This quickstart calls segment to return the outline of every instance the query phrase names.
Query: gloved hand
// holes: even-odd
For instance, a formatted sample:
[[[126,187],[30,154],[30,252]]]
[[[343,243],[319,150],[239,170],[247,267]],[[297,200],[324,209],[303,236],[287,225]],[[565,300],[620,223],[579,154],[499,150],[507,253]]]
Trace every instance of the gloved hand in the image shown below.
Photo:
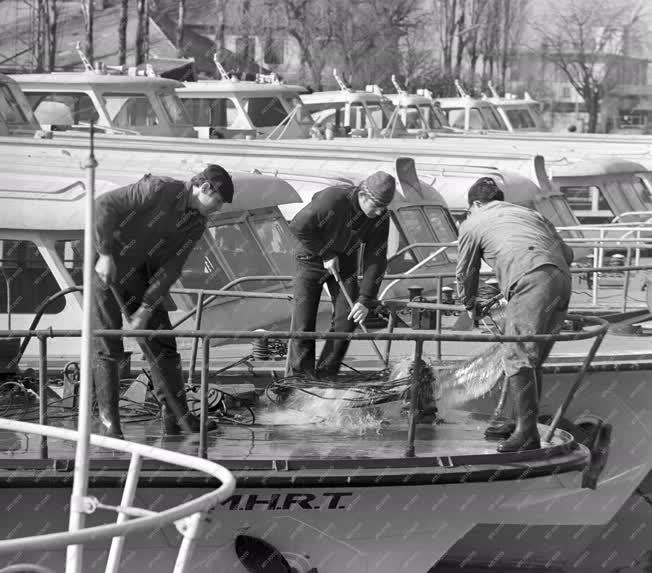
[[[152,308],[145,304],[143,304],[132,314],[128,323],[124,326],[123,330],[145,330],[153,312]]]

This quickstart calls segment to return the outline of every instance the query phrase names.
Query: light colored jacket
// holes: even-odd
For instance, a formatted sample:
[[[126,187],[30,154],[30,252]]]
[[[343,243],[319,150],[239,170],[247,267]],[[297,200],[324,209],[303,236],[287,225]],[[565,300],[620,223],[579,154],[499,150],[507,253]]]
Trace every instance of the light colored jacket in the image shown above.
[[[572,249],[566,244],[549,221],[539,213],[524,207],[502,201],[492,201],[471,215],[460,227],[458,260],[456,274],[459,298],[467,309],[473,308],[478,289],[479,273],[482,259],[493,269],[504,296],[508,301],[510,291],[520,278],[529,272],[544,265],[552,265],[569,274],[569,266],[573,259]]]

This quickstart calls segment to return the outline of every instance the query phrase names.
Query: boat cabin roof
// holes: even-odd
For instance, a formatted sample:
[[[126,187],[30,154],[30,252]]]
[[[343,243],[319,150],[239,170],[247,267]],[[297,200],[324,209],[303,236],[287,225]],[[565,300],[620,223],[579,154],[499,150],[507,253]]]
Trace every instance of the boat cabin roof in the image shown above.
[[[5,172],[0,183],[0,230],[25,230],[66,231],[83,229],[84,221],[85,196],[87,187],[84,180],[74,177],[52,176]],[[220,214],[258,209],[302,201],[299,195],[291,185],[280,178],[250,173],[232,172],[235,191],[233,203],[225,205]],[[120,181],[113,179],[96,180],[95,191],[97,196],[134,181]]]
[[[171,90],[184,85],[176,80],[157,77],[103,74],[92,72],[55,72],[46,74],[17,74],[10,76],[19,83],[22,89],[28,91],[51,90],[70,91],[82,89],[91,90],[98,87],[104,90],[108,88],[115,88],[126,91],[142,92],[145,88],[156,91],[163,90]]]
[[[301,94],[301,99],[306,106],[316,106],[323,109],[340,104],[353,103],[359,103],[376,104],[383,103],[387,104],[391,102],[386,96],[374,92],[360,91],[335,90],[331,91],[317,92],[307,94]]]
[[[650,172],[647,168],[641,164],[636,162],[614,158],[594,158],[596,159],[584,160],[566,165],[555,165],[552,169],[553,178],[586,177],[600,177],[606,175],[631,174]]]
[[[277,83],[263,83],[250,81],[228,80],[221,79],[219,80],[202,80],[195,82],[186,82],[177,89],[177,93],[182,97],[191,95],[202,96],[214,94],[227,96],[231,95],[240,96],[267,96],[282,95],[290,97],[298,95],[307,91],[303,86]]]
[[[386,98],[390,100],[393,105],[398,106],[408,106],[435,105],[435,102],[431,98],[421,95],[402,93],[403,94],[395,93],[393,94],[384,94]]]
[[[469,96],[463,97],[451,97],[437,98],[436,100],[443,109],[473,107],[495,107],[490,101],[479,98],[473,98]]]

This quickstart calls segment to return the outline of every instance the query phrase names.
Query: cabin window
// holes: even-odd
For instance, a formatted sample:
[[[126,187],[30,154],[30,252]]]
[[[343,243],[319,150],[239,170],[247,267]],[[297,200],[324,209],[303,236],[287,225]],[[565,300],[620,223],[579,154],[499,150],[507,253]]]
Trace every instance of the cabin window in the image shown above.
[[[560,188],[563,194],[564,194],[571,208],[575,211],[587,211],[610,210],[609,206],[600,189],[596,186],[568,186]]]
[[[193,125],[198,126],[218,127],[225,128],[231,127],[238,115],[235,105],[229,98],[183,98],[182,102],[189,114]]]
[[[271,220],[267,219],[263,220],[251,220],[252,227],[260,243],[269,257],[270,257],[281,275],[293,275],[295,271],[295,267],[294,254],[296,243],[292,235],[288,233],[286,227],[280,219]]]
[[[254,127],[274,127],[284,120],[288,115],[281,101],[275,97],[250,97],[246,98],[242,98],[242,104]]]
[[[428,129],[439,129],[443,127],[442,118],[438,115],[433,106],[427,105],[423,105],[419,107]]]
[[[181,288],[187,288],[218,290],[230,281],[220,263],[215,253],[215,246],[211,234],[207,231],[197,243],[188,258],[183,268],[179,281]],[[191,295],[192,305],[195,306],[197,299],[197,295]]]
[[[638,204],[637,197],[629,184],[629,181],[621,180],[614,180],[607,183],[605,186],[606,193],[614,206],[615,214],[618,214],[623,212],[640,210],[643,205]]]
[[[32,92],[25,94],[39,122],[45,125],[58,125],[67,126],[93,123],[97,123],[99,115],[91,98],[85,93],[71,93]]]
[[[505,112],[514,130],[532,128],[536,127],[536,124],[527,110],[511,109],[507,109]]]
[[[21,314],[32,314],[47,298],[61,290],[57,282],[35,244],[29,241],[0,240],[0,312],[6,313],[9,305],[12,313]],[[60,298],[48,306],[45,310],[45,314],[57,314],[65,308],[65,300]],[[6,293],[9,285],[9,301]]]
[[[446,212],[441,207],[427,206],[424,209],[432,228],[439,242],[453,242],[457,241],[457,235]],[[457,249],[452,247],[446,250],[447,257],[453,261],[457,261]]]
[[[172,124],[188,125],[191,123],[187,113],[183,105],[180,100],[176,95],[168,93],[164,93],[159,95]]]
[[[650,190],[649,184],[646,184],[646,181],[639,177],[635,177],[632,182],[632,184],[641,201],[642,201],[646,208],[646,210],[652,210],[652,194]]]
[[[558,218],[559,223],[547,216],[545,212],[542,212],[551,222],[557,226],[575,226],[579,224],[568,202],[564,196],[554,195],[549,197],[550,203],[554,211]],[[582,233],[576,229],[571,231],[561,231],[560,235],[565,238],[582,238]],[[542,204],[548,203],[545,200]]]
[[[408,207],[399,209],[398,215],[401,225],[410,244],[421,243],[432,243],[441,242],[434,234],[430,227],[425,215],[420,207]],[[418,254],[419,259],[423,260],[433,252],[439,248],[435,247],[418,247],[413,250]],[[428,266],[438,265],[447,262],[446,254],[440,254],[425,265]]]
[[[249,227],[244,223],[228,223],[209,228],[209,232],[213,238],[215,246],[226,261],[234,277],[269,275],[274,274],[270,265],[255,239]],[[256,281],[248,285],[253,290],[259,290],[276,283],[273,281]]]
[[[388,263],[387,274],[401,274],[407,271],[416,265],[418,261],[412,250],[408,250],[390,259]],[[392,215],[392,219],[394,226],[398,231],[398,239],[397,252],[409,245],[402,230],[400,224],[397,224],[397,218],[394,212]]]
[[[459,108],[452,108],[443,110],[448,120],[449,125],[454,128],[463,129],[465,128],[465,109]]]
[[[147,95],[143,94],[117,93],[105,93],[103,96],[103,101],[111,123],[113,127],[123,128],[142,127],[151,127],[159,125],[159,119]]]
[[[71,277],[73,284],[78,285],[83,285],[83,256],[84,252],[83,241],[81,240],[60,240],[55,242],[55,250]]]
[[[20,126],[30,123],[20,106],[9,86],[5,85],[0,85],[0,96],[4,100],[3,111],[3,115],[7,124],[11,126]]]
[[[420,114],[416,106],[411,106],[408,108],[403,108],[401,111],[401,117],[407,129],[424,129],[424,123]]]
[[[506,126],[494,108],[490,107],[482,107],[480,110],[483,117],[486,123],[486,128],[493,130],[505,130]]]

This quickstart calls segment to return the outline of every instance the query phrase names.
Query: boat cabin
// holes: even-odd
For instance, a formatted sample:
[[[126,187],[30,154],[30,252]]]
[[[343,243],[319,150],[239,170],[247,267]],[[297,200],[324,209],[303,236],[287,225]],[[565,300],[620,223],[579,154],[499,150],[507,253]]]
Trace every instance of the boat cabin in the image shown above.
[[[368,85],[365,90],[353,90],[344,83],[334,69],[334,75],[340,86],[340,90],[317,92],[301,95],[301,100],[317,124],[326,130],[331,127],[334,137],[398,137],[408,135],[405,126],[400,118],[394,115],[394,109],[391,102],[376,85]]]
[[[84,205],[86,187],[83,178],[4,172],[0,199],[0,328],[28,329],[38,308],[45,300],[63,289],[82,284]],[[236,191],[233,202],[211,217],[205,234],[187,261],[180,279],[172,289],[218,289],[240,277],[269,275],[293,275],[293,240],[278,206],[299,201],[296,191],[282,179],[255,174],[232,173]],[[290,313],[287,301],[234,298],[218,298],[205,308],[202,325],[207,328],[224,328],[236,313],[241,327],[249,329],[283,325]],[[45,308],[39,327],[66,328],[81,324],[82,301],[79,292],[55,300]],[[194,308],[197,294],[173,292],[167,302],[173,321]],[[288,292],[289,284],[274,280],[258,281],[251,280],[234,287],[232,291]],[[49,343],[51,357],[78,355],[79,340],[58,338]],[[96,193],[101,194],[133,180],[125,176],[125,180],[97,180]],[[26,353],[33,356],[37,351],[37,344],[32,340]],[[185,180],[188,174],[169,173]]]
[[[87,131],[92,122],[99,132],[117,134],[180,137],[198,137],[187,114],[174,89],[182,86],[181,82],[157,77],[108,73],[99,71],[59,72],[44,74],[19,74],[11,76],[24,92],[37,119],[44,128],[54,131]]]
[[[507,126],[494,105],[486,100],[471,97],[467,95],[461,97],[439,98],[437,100],[443,113],[447,118],[449,126],[466,131],[508,131]]]
[[[650,211],[652,211],[652,172],[641,164],[635,162],[613,158],[598,158],[592,160],[580,161],[566,165],[553,166],[548,168],[551,179],[565,196],[578,219],[584,224],[610,223],[617,217],[627,213],[629,221],[644,221],[650,218]],[[641,213],[637,218],[635,212]]]
[[[524,98],[518,98],[513,94],[506,93],[504,97],[500,97],[490,81],[488,87],[490,91],[490,96],[483,94],[483,99],[493,104],[510,132],[549,131],[545,128],[541,112],[541,108],[540,103],[531,98],[528,92],[525,92]]]
[[[449,127],[447,118],[435,100],[428,96],[421,90],[420,94],[410,94],[406,92],[401,92],[394,94],[385,94],[394,106],[394,114],[397,114],[401,121],[404,125],[408,134],[424,138],[437,133],[454,131]]]
[[[296,85],[287,85],[275,80],[259,75],[257,81],[241,81],[226,75],[222,79],[187,82],[176,90],[200,138],[210,139],[297,138],[307,138],[314,123],[311,116],[304,108],[299,95],[306,89]]]
[[[4,74],[0,74],[0,136],[16,135],[33,136],[42,129],[32,110],[28,101],[15,80]]]

